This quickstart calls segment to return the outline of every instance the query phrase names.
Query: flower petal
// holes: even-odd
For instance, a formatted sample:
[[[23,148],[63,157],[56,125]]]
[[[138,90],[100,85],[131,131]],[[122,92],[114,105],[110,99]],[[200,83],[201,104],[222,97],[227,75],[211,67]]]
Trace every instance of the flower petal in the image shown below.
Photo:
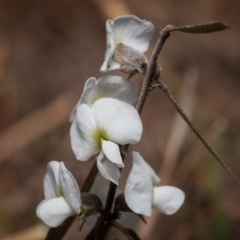
[[[103,152],[104,151],[101,151],[97,158],[97,163],[98,169],[101,174],[104,178],[109,180],[117,185],[118,185],[118,181],[120,177],[120,172],[117,166],[113,163],[108,160],[105,156]]]
[[[77,112],[77,108],[81,103],[85,103],[88,104],[89,100],[88,102],[88,94],[85,93],[87,93],[96,86],[97,80],[96,78],[92,77],[88,79],[85,84],[83,92],[78,102],[74,108],[70,116],[69,121],[72,122],[74,122],[72,121],[76,118]]]
[[[115,60],[113,58],[114,51],[115,49],[115,44],[114,47],[108,47],[105,54],[105,59],[102,66],[101,65],[100,71],[104,71],[117,69],[120,68],[121,64]]]
[[[50,227],[56,227],[60,225],[66,218],[75,214],[75,213],[71,208],[63,197],[57,197],[59,198],[54,198],[45,200],[40,203],[37,208],[37,216],[46,224]]]
[[[148,216],[150,216],[152,212],[152,206],[153,188],[152,181],[148,173],[143,169],[141,163],[140,165],[138,161],[134,161],[133,163],[133,167],[128,177],[126,186],[124,192],[126,202],[130,209],[134,212],[138,214],[142,214]]]
[[[129,143],[130,144],[136,144],[140,140],[143,128],[142,127],[142,123],[139,115],[136,109],[130,105],[126,103],[110,98],[102,98],[97,101],[93,104],[91,109],[97,126],[105,131],[108,138],[105,140],[109,140],[118,144],[124,145]]]
[[[143,169],[147,172],[150,178],[152,179],[153,183],[154,186],[158,184],[160,182],[160,178],[158,177],[154,171],[150,166],[142,157],[138,152],[134,152],[134,150],[132,153],[133,161],[139,165]]]
[[[67,170],[63,162],[60,163],[59,176],[60,186],[63,192],[65,198],[69,204],[76,213],[76,214],[80,214],[81,199],[80,198],[80,191],[77,183],[71,172]]]
[[[118,17],[113,20],[108,20],[106,24],[107,33],[108,37],[107,39],[110,46],[112,46],[112,39],[110,42],[109,40],[114,37],[113,41],[114,41],[115,45],[120,42],[137,50],[143,53],[143,52],[147,51],[149,44],[154,32],[154,26],[151,22],[144,20],[142,20],[135,16],[131,15],[128,15],[124,16]]]
[[[59,173],[59,169],[60,163],[56,161],[52,161],[48,163],[47,168],[47,172],[44,178],[44,191],[45,199],[56,198],[54,197],[59,197],[59,191],[58,193],[59,183],[59,179],[58,177]]]
[[[96,125],[94,120],[90,109],[88,105],[84,104],[81,104],[77,109],[77,117],[73,122],[70,130],[71,144],[74,153],[77,159],[82,161],[86,161],[91,157],[96,154],[100,151],[100,147],[97,142],[95,142],[93,137],[93,133],[96,129]],[[99,141],[100,143],[100,138]]]
[[[130,80],[125,80],[121,77],[117,76],[104,76],[97,81],[94,77],[90,78],[86,81],[83,93],[80,99],[77,104],[74,108],[71,114],[69,121],[72,122],[76,118],[77,112],[77,108],[79,105],[84,103],[90,106],[97,100],[101,98],[114,98],[124,102],[126,102],[132,105],[136,101],[138,93],[139,87],[138,83],[134,81]]]
[[[183,191],[175,187],[169,186],[162,186],[160,187],[154,187],[153,196],[153,207],[158,210],[165,214],[170,215],[175,213],[182,205],[184,201],[185,197],[185,195]]]
[[[118,167],[123,168],[124,166],[123,161],[122,163],[122,158],[120,154],[120,150],[118,145],[110,141],[107,141],[102,139],[102,150],[107,159],[113,163],[117,164]]]
[[[97,90],[100,94],[97,95],[104,95],[104,97],[113,98],[130,104],[133,105],[137,98],[139,89],[139,86],[137,82],[130,80],[125,80],[121,77],[117,76],[105,76],[101,78],[100,78],[97,83]]]

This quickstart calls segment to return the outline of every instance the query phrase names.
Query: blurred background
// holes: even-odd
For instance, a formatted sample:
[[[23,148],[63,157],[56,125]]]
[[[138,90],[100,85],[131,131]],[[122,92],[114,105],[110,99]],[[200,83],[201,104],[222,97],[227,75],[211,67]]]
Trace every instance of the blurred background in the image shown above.
[[[105,20],[126,14],[133,14],[150,21],[157,27],[147,55],[149,57],[158,38],[160,29],[169,24],[177,26],[215,21],[223,21],[232,27],[228,30],[211,34],[193,35],[174,32],[166,42],[159,58],[159,63],[163,68],[162,78],[188,115],[214,148],[240,178],[240,93],[240,52],[239,48],[240,38],[240,0],[198,0],[194,1],[180,0],[98,0],[85,1],[75,0],[0,0],[0,240],[43,240],[48,229],[36,216],[36,208],[39,202],[43,200],[43,178],[46,172],[46,164],[52,160],[64,161],[67,167],[77,179],[81,187],[94,160],[83,163],[76,161],[70,145],[68,118],[82,91],[85,81],[93,75],[98,78],[105,74],[99,72],[103,60],[106,47]],[[147,225],[141,223],[135,228],[142,239],[194,240],[223,239],[240,239],[240,188],[203,146],[178,115],[170,102],[160,90],[154,90],[147,100],[142,115],[144,130],[141,142],[129,149],[139,151],[160,176],[163,184],[173,185],[182,189],[186,194],[186,201],[180,210],[173,216],[167,216],[154,212]],[[90,229],[85,225],[83,231],[78,233],[78,222],[76,221],[64,239],[82,239]],[[125,182],[132,165],[129,153],[122,175],[119,188],[124,190]],[[109,184],[98,175],[96,183],[100,185]],[[142,76],[134,76],[134,80],[142,84]]]

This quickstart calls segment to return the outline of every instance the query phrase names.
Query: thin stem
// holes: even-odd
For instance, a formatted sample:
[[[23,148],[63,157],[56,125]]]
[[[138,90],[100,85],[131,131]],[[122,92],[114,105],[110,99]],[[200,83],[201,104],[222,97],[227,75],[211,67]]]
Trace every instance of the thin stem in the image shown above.
[[[105,208],[106,211],[111,211],[112,206],[114,199],[116,191],[117,185],[111,182],[110,183],[108,194],[106,203]]]
[[[146,74],[144,78],[144,80],[141,92],[139,96],[139,97],[136,108],[140,114],[142,110],[147,97],[150,91],[149,87],[150,89],[152,79],[155,72],[157,59],[160,52],[166,40],[170,35],[171,29],[172,31],[173,27],[172,25],[169,25],[160,31],[160,36],[158,41],[154,49],[151,57],[149,63]]]
[[[94,182],[96,176],[98,172],[97,163],[96,161],[95,161],[85,181],[81,189],[81,192],[89,192]]]
[[[158,55],[159,55],[162,48],[166,40],[170,35],[170,34],[174,29],[179,30],[172,25],[168,25],[163,29],[161,30],[159,39],[155,47],[149,63],[149,65],[145,76],[143,85],[142,90],[140,94],[138,102],[137,107],[136,107],[140,114],[148,94],[153,88],[158,87],[162,90],[173,104],[179,113],[183,118],[189,126],[208,150],[217,160],[226,170],[229,174],[236,182],[240,187],[240,181],[239,179],[232,171],[228,166],[218,155],[210,146],[201,134],[191,122],[187,116],[183,111],[171,94],[166,85],[160,81],[155,84],[151,85],[152,78],[154,74],[154,72],[156,68]]]
[[[117,229],[123,233],[127,238],[128,239],[130,240],[133,239],[129,236],[128,229],[127,229],[122,225],[118,222],[114,221],[115,222],[112,222],[111,226]]]
[[[106,211],[111,211],[112,206],[114,199],[116,191],[117,185],[111,182],[110,183],[110,184],[107,198],[105,207]],[[121,158],[122,156],[122,161],[124,162],[126,155],[129,145],[128,143],[127,145],[125,145],[119,146],[120,150]],[[121,172],[121,169],[118,170]]]
[[[59,226],[55,228],[50,228],[46,237],[46,240],[58,240],[62,239],[65,234],[73,222],[75,218],[76,217],[70,217],[68,218]]]
[[[223,167],[236,182],[240,187],[240,181],[239,179],[233,172],[230,168],[221,158],[213,149],[204,138],[200,132],[193,124],[181,108],[170,92],[168,88],[165,84],[160,81],[154,85],[153,87],[157,87],[161,89],[172,103],[175,107],[178,112],[192,130],[197,136],[207,149]]]

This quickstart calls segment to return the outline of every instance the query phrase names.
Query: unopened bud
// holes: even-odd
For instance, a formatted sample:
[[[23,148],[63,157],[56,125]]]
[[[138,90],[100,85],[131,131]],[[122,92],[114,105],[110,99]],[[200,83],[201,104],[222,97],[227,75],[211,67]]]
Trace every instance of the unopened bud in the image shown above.
[[[147,69],[148,63],[147,59],[144,54],[133,48],[125,45],[121,43],[118,43],[115,48],[113,58],[121,64],[121,66],[118,70],[125,73],[130,74],[130,77],[137,73],[139,73],[145,75]]]
[[[83,225],[88,217],[94,215],[98,213],[104,213],[104,209],[101,201],[97,195],[90,193],[81,192],[81,199],[82,203],[80,209],[79,219],[80,221],[80,230],[81,230]]]

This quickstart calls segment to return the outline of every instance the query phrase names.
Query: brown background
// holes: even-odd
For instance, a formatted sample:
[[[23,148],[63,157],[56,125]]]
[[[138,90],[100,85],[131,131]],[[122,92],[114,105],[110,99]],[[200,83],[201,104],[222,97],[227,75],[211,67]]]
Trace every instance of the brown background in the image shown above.
[[[201,23],[215,20],[227,23],[232,27],[226,31],[203,35],[190,35],[182,33],[173,33],[164,46],[159,61],[163,68],[162,80],[166,83],[197,126],[209,140],[212,145],[239,177],[240,175],[240,111],[239,107],[240,95],[240,52],[239,48],[240,38],[240,2],[236,0],[199,0],[195,1],[179,0],[160,1],[112,0],[95,1],[65,0],[0,0],[0,235],[1,239],[43,239],[47,230],[36,216],[36,207],[43,198],[42,180],[46,171],[46,164],[51,160],[63,161],[72,172],[81,186],[94,160],[83,163],[76,161],[70,145],[68,116],[79,97],[86,79],[92,76],[99,77],[103,75],[99,70],[103,61],[106,46],[105,21],[123,14],[133,14],[153,22],[156,27],[156,31],[147,55],[149,56],[157,40],[159,31],[167,24],[180,25]],[[182,208],[173,216],[166,216],[154,213],[152,218],[148,218],[149,225],[140,225],[137,230],[142,239],[166,239],[171,240],[200,239],[238,239],[240,235],[240,189],[199,142],[195,136],[180,119],[176,118],[176,112],[162,92],[155,90],[149,97],[142,113],[144,132],[141,142],[131,148],[139,151],[160,175],[163,183],[177,186],[186,192],[186,200]],[[65,239],[81,239],[89,230],[87,226],[79,234],[77,221]],[[131,168],[131,160],[129,156],[120,183],[120,189],[124,188],[126,178]],[[96,183],[107,184],[99,175]],[[142,80],[141,75],[133,77],[141,84]]]

